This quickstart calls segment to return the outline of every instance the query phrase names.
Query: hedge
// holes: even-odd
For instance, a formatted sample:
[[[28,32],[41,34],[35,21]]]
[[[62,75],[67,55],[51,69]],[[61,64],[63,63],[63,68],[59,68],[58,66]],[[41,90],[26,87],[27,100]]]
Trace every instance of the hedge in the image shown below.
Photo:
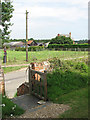
[[[28,51],[40,51],[44,49],[44,46],[30,46],[29,48],[28,46]],[[26,48],[17,47],[15,50],[16,51],[26,51]]]
[[[48,47],[50,49],[57,48],[55,49],[60,48],[89,48],[90,46],[90,44],[49,44]]]

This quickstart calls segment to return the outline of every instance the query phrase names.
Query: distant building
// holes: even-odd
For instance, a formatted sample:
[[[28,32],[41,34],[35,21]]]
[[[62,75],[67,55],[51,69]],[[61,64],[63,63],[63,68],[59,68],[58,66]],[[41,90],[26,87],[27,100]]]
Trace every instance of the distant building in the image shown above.
[[[70,37],[71,39],[71,32],[68,34],[59,34],[56,36],[61,36]]]
[[[9,47],[13,49],[17,47],[24,47],[26,45],[21,41],[17,41],[19,42],[15,42],[5,43],[3,44],[3,48],[4,46]]]
[[[38,44],[33,40],[31,40],[27,42],[28,46],[37,46]]]
[[[44,47],[48,47],[48,46],[50,42],[46,42],[48,43],[44,43]]]
[[[73,40],[73,44],[76,44],[72,37],[71,36],[71,32],[68,34],[59,34],[56,36],[62,36],[69,37]]]

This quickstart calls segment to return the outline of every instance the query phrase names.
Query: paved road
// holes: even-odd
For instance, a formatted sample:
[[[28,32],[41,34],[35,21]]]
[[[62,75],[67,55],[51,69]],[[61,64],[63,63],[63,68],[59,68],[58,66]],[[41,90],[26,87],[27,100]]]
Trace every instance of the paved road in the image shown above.
[[[26,72],[25,72],[27,68],[22,69],[17,71],[15,71],[5,74],[5,87],[6,95],[10,98],[14,97],[14,96],[16,92],[18,87],[23,83],[28,81],[26,78]]]

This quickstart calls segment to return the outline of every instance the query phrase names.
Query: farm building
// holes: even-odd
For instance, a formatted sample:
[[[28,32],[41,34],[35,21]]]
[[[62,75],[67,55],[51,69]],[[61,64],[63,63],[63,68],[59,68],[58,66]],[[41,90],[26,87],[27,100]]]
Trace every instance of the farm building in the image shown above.
[[[38,44],[33,40],[31,40],[27,42],[28,46],[37,46]]]
[[[12,49],[15,49],[17,47],[24,47],[25,45],[26,44],[21,41],[18,42],[16,42],[4,43],[3,46],[4,48],[4,46],[9,47]]]

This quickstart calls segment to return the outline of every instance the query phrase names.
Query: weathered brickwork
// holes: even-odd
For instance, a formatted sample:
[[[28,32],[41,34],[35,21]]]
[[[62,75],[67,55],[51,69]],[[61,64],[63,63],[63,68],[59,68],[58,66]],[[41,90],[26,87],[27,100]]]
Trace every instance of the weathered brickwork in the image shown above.
[[[17,88],[17,96],[23,95],[29,93],[29,83],[25,83],[27,82],[23,83],[23,84],[18,87],[20,88]]]
[[[49,70],[50,66],[50,63],[47,61],[43,61],[45,62],[37,63],[31,63],[31,67],[33,70],[43,72]],[[34,76],[36,81],[37,80],[40,81],[40,75],[35,74]]]

